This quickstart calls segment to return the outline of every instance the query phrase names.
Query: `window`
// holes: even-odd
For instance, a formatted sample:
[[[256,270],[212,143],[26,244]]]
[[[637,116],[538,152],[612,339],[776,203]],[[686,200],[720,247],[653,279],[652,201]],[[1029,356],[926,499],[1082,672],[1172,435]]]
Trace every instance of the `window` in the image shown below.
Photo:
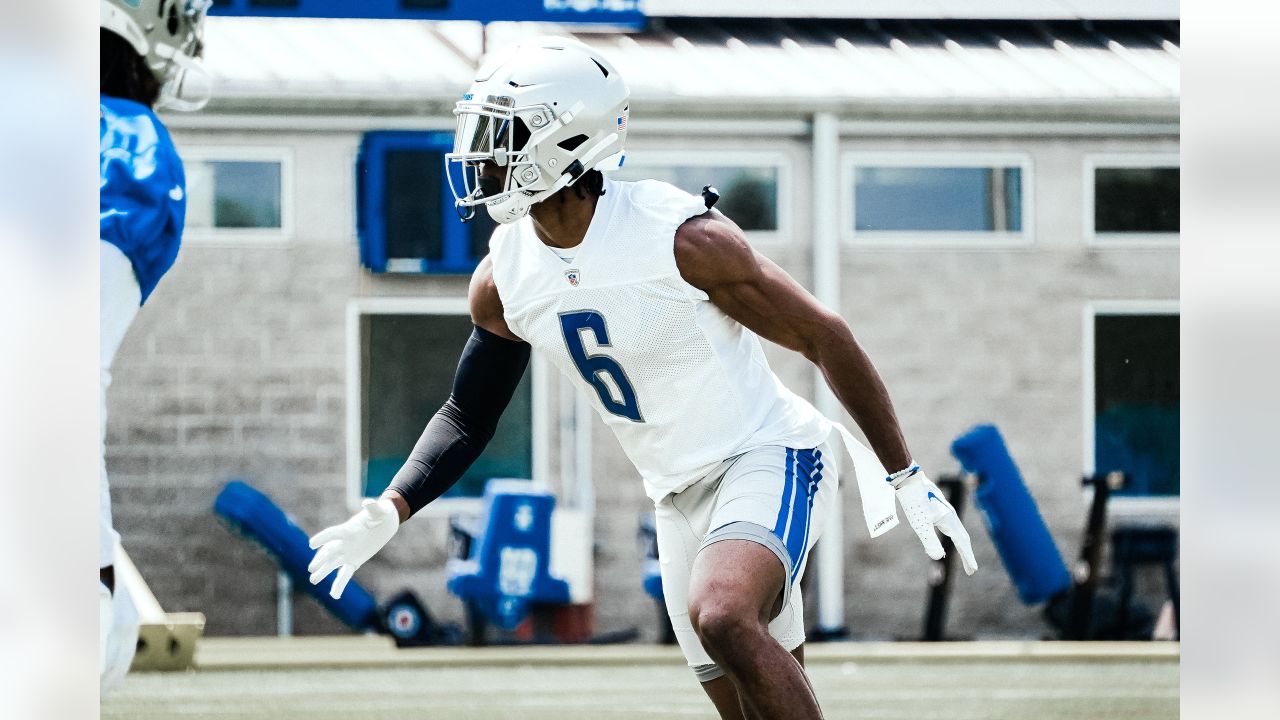
[[[1004,244],[1029,240],[1030,160],[1021,157],[884,155],[861,154],[852,156],[846,168],[853,202],[846,223],[847,235],[859,242],[898,244],[906,242]]]
[[[1095,472],[1122,471],[1127,475],[1127,487],[1116,494],[1123,496],[1178,496],[1180,487],[1179,446],[1180,387],[1179,380],[1179,314],[1173,306],[1118,303],[1095,306],[1086,317],[1086,351],[1091,355],[1086,397],[1086,425],[1089,431],[1086,468],[1091,464]]]
[[[196,240],[224,240],[277,241],[286,239],[291,231],[290,174],[290,158],[287,150],[267,148],[212,148],[196,147],[183,151],[188,197],[184,236]]]
[[[1090,241],[1117,245],[1177,243],[1180,230],[1180,170],[1177,155],[1087,156],[1085,164],[1085,217],[1086,233]]]
[[[426,424],[450,395],[455,368],[472,328],[464,300],[378,299],[357,301],[349,317],[349,342],[356,361],[349,377],[349,466],[355,499],[380,495],[408,456]],[[531,478],[533,464],[532,429],[532,372],[526,373],[484,453],[444,498],[469,498],[482,496],[485,481],[494,477]]]
[[[358,220],[362,265],[376,272],[446,273],[469,274],[487,253],[488,242],[495,225],[483,207],[477,208],[474,217],[465,224],[459,218],[445,172],[444,155],[452,149],[452,134],[443,132],[384,131],[365,134],[357,167]]]
[[[770,154],[753,155],[736,154],[730,156],[646,153],[642,151],[628,155],[623,168],[610,173],[610,178],[626,181],[652,179],[664,181],[694,195],[699,195],[704,185],[713,185],[721,196],[715,207],[749,233],[762,234],[777,233],[781,227],[781,191],[784,162],[783,157]]]

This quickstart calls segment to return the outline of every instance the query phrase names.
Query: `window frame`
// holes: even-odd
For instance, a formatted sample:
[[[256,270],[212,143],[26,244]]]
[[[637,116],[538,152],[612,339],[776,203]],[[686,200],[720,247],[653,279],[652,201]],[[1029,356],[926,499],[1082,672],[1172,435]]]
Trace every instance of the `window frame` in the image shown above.
[[[1031,155],[1024,152],[974,151],[941,152],[935,151],[870,151],[854,150],[841,153],[841,238],[844,243],[860,247],[886,249],[922,248],[935,249],[1014,248],[1034,245],[1034,165]],[[856,169],[869,166],[879,167],[929,168],[1016,167],[1021,170],[1022,230],[1017,232],[1003,231],[923,231],[917,230],[857,231],[855,226],[856,210]]]
[[[1096,471],[1095,445],[1096,439],[1096,343],[1095,322],[1097,317],[1108,315],[1181,315],[1179,299],[1143,299],[1139,300],[1097,300],[1086,302],[1082,315],[1082,435],[1083,439],[1082,452],[1084,476],[1092,476]],[[1175,496],[1151,496],[1145,497],[1115,496],[1109,497],[1108,512],[1113,523],[1160,521],[1174,524],[1178,522],[1181,494]],[[1086,501],[1092,498],[1092,488],[1087,488],[1085,493]]]
[[[789,155],[785,152],[769,150],[708,150],[686,151],[632,149],[627,151],[627,161],[633,166],[664,166],[727,167],[772,168],[777,169],[777,230],[743,230],[744,234],[750,243],[777,244],[794,237],[794,221],[791,197],[792,185],[792,166]]]
[[[484,256],[470,257],[470,229],[462,222],[454,222],[449,213],[453,211],[455,202],[446,164],[440,166],[440,189],[441,215],[439,219],[443,257],[437,261],[424,258],[391,258],[387,256],[387,225],[384,215],[387,184],[383,177],[388,152],[394,150],[428,151],[446,154],[453,150],[454,132],[441,130],[370,130],[361,134],[354,166],[355,178],[356,229],[361,267],[378,275],[443,276],[471,275]],[[486,212],[482,206],[476,206],[476,213]]]
[[[363,317],[369,315],[470,315],[469,300],[465,297],[360,297],[349,300],[346,311],[346,377],[345,386],[346,408],[346,497],[348,510],[353,513],[359,510],[363,499],[362,414],[362,354],[360,324]],[[549,460],[548,371],[545,359],[535,352],[531,359],[531,469],[534,481],[549,482]],[[417,515],[429,517],[447,517],[454,514],[479,513],[483,508],[483,498],[442,497],[425,506]]]
[[[204,245],[254,246],[289,244],[295,236],[294,151],[289,146],[226,145],[195,145],[181,147],[180,154],[186,167],[198,162],[279,162],[281,179],[280,198],[281,227],[277,229],[269,228],[198,228],[184,227],[183,240]]]
[[[1180,156],[1176,153],[1087,153],[1083,159],[1083,208],[1082,221],[1086,245],[1091,247],[1122,248],[1178,247],[1180,243],[1180,233],[1161,233],[1097,232],[1095,228],[1096,194],[1096,170],[1108,168],[1180,168]]]

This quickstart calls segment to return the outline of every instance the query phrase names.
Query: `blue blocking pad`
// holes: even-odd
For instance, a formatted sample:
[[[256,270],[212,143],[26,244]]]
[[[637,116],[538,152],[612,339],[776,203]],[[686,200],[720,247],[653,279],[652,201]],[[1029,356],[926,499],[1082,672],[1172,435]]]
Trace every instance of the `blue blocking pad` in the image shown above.
[[[483,535],[474,541],[470,557],[465,560],[454,559],[449,562],[448,590],[462,599],[474,603],[491,622],[506,630],[513,630],[527,617],[531,604],[568,604],[570,600],[568,583],[549,574],[551,522],[555,499],[552,495],[532,489],[530,482],[510,479],[491,479],[486,486],[482,519]]]
[[[1022,602],[1028,605],[1043,602],[1070,588],[1072,582],[1070,574],[1032,497],[998,430],[992,425],[979,425],[957,438],[950,449],[967,472],[978,475],[981,480],[975,493],[976,504],[982,512],[990,536]]]

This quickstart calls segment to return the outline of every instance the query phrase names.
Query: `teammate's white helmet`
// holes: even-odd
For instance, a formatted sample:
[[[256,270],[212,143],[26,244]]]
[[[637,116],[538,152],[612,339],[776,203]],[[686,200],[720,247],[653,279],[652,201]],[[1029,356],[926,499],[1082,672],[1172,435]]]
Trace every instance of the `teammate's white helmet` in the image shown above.
[[[614,170],[622,164],[629,107],[629,90],[612,64],[589,46],[571,38],[546,36],[526,40],[492,55],[480,68],[474,83],[456,105],[457,127],[453,151],[445,156],[449,180],[460,214],[469,219],[476,205],[483,204],[495,222],[509,223],[526,216],[531,206],[577,180],[586,170]],[[508,169],[505,187],[480,187],[478,168],[486,160]]]
[[[208,75],[199,61],[202,49],[202,28],[204,17],[213,0],[100,0],[100,26],[123,37],[143,59],[162,86],[157,106],[177,110],[197,110],[209,101],[211,86]]]

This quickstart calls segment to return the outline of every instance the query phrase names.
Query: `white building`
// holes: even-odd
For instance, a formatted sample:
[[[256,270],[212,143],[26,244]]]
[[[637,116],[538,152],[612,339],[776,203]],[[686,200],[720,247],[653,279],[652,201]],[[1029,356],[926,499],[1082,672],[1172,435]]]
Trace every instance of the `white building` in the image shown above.
[[[271,495],[309,531],[341,519],[361,492],[386,481],[445,395],[466,334],[465,281],[486,237],[453,221],[438,157],[452,127],[451,105],[468,83],[481,51],[534,32],[574,33],[612,58],[633,91],[626,177],[657,176],[695,191],[708,181],[721,189],[721,208],[748,229],[751,241],[847,318],[889,385],[915,457],[935,476],[958,469],[948,444],[975,422],[995,422],[1014,454],[1065,557],[1075,557],[1085,513],[1078,479],[1097,462],[1096,421],[1118,407],[1140,406],[1173,423],[1171,476],[1166,434],[1156,432],[1153,483],[1169,496],[1125,506],[1145,517],[1177,510],[1179,31],[1175,6],[1115,2],[1086,12],[1045,0],[1006,20],[984,3],[929,2],[916,18],[873,20],[881,3],[847,3],[849,17],[803,17],[810,3],[791,3],[796,17],[721,19],[676,16],[684,3],[651,1],[649,28],[631,34],[495,23],[483,39],[479,25],[389,21],[210,18],[206,39],[217,99],[199,115],[166,117],[188,163],[190,203],[185,249],[124,342],[113,384],[108,460],[124,542],[166,608],[204,611],[211,635],[275,631],[275,572],[259,550],[230,537],[209,512],[223,481],[242,476]],[[561,505],[593,517],[595,631],[639,626],[653,638],[654,605],[641,593],[636,521],[647,506],[638,477],[608,431],[547,367],[537,362],[507,417],[485,474],[534,476],[558,490]],[[845,534],[818,546],[827,566],[823,619],[862,636],[915,636],[923,615],[927,559],[907,529],[870,542],[861,526],[855,493],[844,494]],[[448,513],[467,505],[465,499],[432,506],[356,577],[380,597],[411,586],[446,620],[461,617],[460,604],[443,590]],[[958,636],[1039,634],[1038,610],[1021,606],[973,509],[968,519],[983,572],[956,582],[949,629]],[[840,412],[806,360],[772,347],[769,359],[785,382],[835,416]],[[360,243],[381,227],[388,240],[387,273],[362,267]],[[312,602],[297,602],[297,632],[339,630]],[[761,2],[733,4],[745,16]]]

